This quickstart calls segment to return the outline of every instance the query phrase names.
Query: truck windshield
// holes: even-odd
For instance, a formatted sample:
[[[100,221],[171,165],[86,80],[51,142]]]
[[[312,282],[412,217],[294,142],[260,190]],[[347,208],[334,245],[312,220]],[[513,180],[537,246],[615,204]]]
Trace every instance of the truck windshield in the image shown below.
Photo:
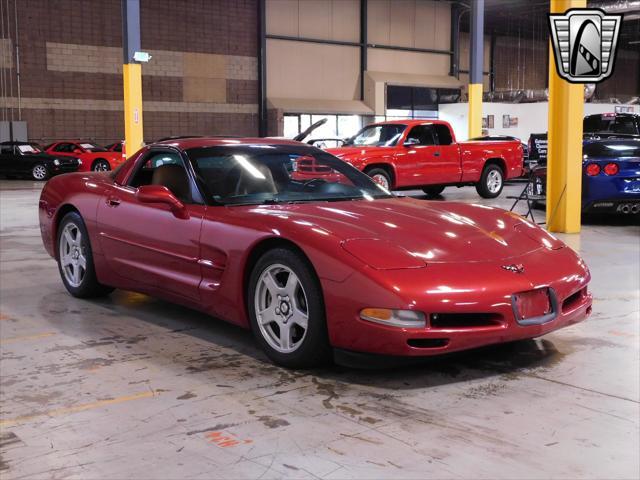
[[[222,146],[193,148],[186,151],[196,174],[205,188],[205,194],[218,203],[231,205],[293,203],[316,201],[372,200],[380,198],[388,198],[392,196],[388,191],[373,181],[370,177],[343,161],[327,153],[315,148],[284,145],[261,145]]]
[[[403,124],[379,124],[365,127],[361,130],[353,137],[346,142],[344,146],[395,146],[407,126]]]

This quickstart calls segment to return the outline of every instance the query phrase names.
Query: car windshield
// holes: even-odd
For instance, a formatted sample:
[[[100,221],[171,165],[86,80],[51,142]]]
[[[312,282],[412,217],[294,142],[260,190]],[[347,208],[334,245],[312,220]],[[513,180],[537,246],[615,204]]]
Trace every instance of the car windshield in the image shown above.
[[[397,142],[406,128],[406,125],[402,124],[379,124],[365,127],[353,137],[346,142],[345,145],[356,146],[394,146]]]
[[[80,145],[82,148],[91,152],[103,152],[107,151],[105,148],[97,146],[93,144],[89,143],[81,143]]]
[[[320,201],[373,200],[392,196],[388,191],[374,182],[369,177],[345,162],[327,153],[313,147],[281,145],[239,145],[237,146],[203,147],[190,149],[186,152],[198,177],[204,185],[207,195],[217,202],[228,205],[249,204],[265,204]]]
[[[20,144],[22,145],[17,145],[18,151],[22,154],[37,154],[42,153],[42,150],[40,146],[36,144]]]

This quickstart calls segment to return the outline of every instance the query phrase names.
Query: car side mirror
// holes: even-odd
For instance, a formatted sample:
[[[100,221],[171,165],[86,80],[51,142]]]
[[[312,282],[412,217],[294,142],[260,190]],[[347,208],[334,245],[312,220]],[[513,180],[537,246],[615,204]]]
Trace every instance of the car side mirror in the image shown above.
[[[184,219],[188,219],[189,215],[185,206],[167,187],[160,185],[144,185],[139,187],[135,195],[137,200],[142,203],[159,203],[169,205],[172,212],[177,218]]]
[[[80,154],[84,152],[81,149],[77,148],[73,150],[73,153]]]
[[[411,147],[415,145],[419,144],[419,140],[415,138],[407,138],[403,145],[405,147]]]

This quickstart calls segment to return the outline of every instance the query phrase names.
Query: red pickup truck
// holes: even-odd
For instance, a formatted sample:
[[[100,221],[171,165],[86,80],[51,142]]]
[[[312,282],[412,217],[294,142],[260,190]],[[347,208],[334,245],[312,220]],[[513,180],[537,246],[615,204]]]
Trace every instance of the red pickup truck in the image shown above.
[[[360,169],[386,188],[398,190],[420,188],[429,196],[440,195],[446,186],[475,185],[477,191],[483,198],[495,198],[502,192],[504,180],[521,176],[523,171],[523,150],[520,141],[477,141],[457,142],[449,122],[434,120],[400,120],[367,125],[341,148],[328,149],[327,151]]]

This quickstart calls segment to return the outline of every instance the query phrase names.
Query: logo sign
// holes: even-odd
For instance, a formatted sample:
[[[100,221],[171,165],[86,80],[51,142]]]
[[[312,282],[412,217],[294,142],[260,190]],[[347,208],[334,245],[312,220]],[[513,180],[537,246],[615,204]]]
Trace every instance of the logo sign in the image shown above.
[[[524,273],[525,267],[521,264],[512,264],[510,265],[503,265],[502,268],[513,273],[517,273],[519,274]]]
[[[549,24],[557,71],[559,76],[572,83],[597,83],[612,75],[620,25],[622,21],[622,15],[608,15],[600,9],[571,9],[563,14],[549,14]]]

